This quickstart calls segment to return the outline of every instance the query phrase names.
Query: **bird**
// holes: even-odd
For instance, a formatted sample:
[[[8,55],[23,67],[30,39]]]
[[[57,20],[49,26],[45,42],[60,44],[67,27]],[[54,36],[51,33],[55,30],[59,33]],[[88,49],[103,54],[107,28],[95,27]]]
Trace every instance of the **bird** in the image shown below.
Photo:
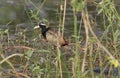
[[[41,33],[44,39],[55,46],[60,47],[68,45],[68,43],[65,39],[60,32],[57,31],[57,32],[52,29],[51,27],[47,27],[45,23],[42,22],[40,23],[36,26],[33,28],[36,29],[41,28]]]

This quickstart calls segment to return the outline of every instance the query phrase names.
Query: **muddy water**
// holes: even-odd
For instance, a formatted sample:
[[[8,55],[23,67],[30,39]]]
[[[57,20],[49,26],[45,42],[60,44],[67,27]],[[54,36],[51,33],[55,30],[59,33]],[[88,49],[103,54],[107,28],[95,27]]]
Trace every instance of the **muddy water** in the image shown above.
[[[40,20],[45,19],[49,21],[49,25],[52,27],[58,27],[60,23],[60,9],[61,5],[65,5],[63,4],[61,4],[60,1],[54,0],[45,0],[47,1],[43,0],[44,1],[46,2],[43,2],[39,0],[26,1],[22,0],[21,1],[13,0],[0,0],[0,24],[4,25],[8,25],[11,24],[11,26],[8,26],[12,32],[15,32],[15,28],[18,26],[19,27],[25,28],[29,30],[29,28],[32,32],[32,27],[34,26],[34,22],[38,22],[38,20],[35,20],[31,18],[30,10],[35,11],[35,10],[39,10],[39,14],[38,17]],[[73,14],[72,8],[70,4],[70,0],[69,2],[67,2],[66,14],[65,17],[66,15],[65,22],[65,34],[69,35],[73,35],[73,26],[74,28],[73,23],[74,23]],[[100,16],[97,16],[97,12],[95,11],[96,7],[95,8],[94,4],[90,4],[91,0],[87,3],[89,3],[88,9],[91,17],[95,19],[93,20],[98,20],[96,21],[98,25],[94,26],[95,30],[100,31],[95,33],[98,34],[100,34],[100,36],[103,31],[102,30],[103,28],[101,24],[102,24],[102,21],[100,20]],[[77,20],[78,24],[78,28],[79,30],[79,26],[81,19],[81,13],[80,11],[77,15],[78,21]],[[120,11],[119,8],[120,1],[119,0],[115,0],[116,7],[118,8],[118,11]],[[85,34],[84,33],[84,27],[82,24],[82,28],[81,33]],[[0,28],[4,28],[4,26],[0,26]],[[100,1],[98,0],[93,0],[98,2]],[[63,14],[63,10],[61,14],[62,16]]]
[[[38,17],[41,21],[41,19],[45,19],[49,21],[50,25],[50,26],[57,27],[59,26],[60,22],[60,5],[61,7],[60,1],[53,0],[49,0],[45,2],[43,3],[45,4],[40,3],[42,2],[38,0],[32,2],[28,0],[29,1],[25,1],[27,2],[20,0],[22,1],[9,0],[11,1],[7,0],[6,1],[0,0],[0,23],[3,25],[7,25],[11,24],[11,26],[9,26],[10,30],[14,32],[15,28],[18,26],[24,28],[22,27],[26,28],[30,28],[34,25],[31,23],[37,22],[39,21],[29,18],[32,16],[28,14],[31,9],[32,11],[37,10],[39,10],[39,14]],[[73,34],[73,21],[74,23],[72,8],[70,4],[70,2],[67,2],[66,16],[65,21],[65,32],[70,35],[70,34],[73,35],[72,32]],[[81,13],[78,13],[78,25],[79,25],[81,17]],[[4,26],[0,26],[1,28]],[[62,12],[63,14],[63,11]],[[14,27],[11,27],[12,26]]]

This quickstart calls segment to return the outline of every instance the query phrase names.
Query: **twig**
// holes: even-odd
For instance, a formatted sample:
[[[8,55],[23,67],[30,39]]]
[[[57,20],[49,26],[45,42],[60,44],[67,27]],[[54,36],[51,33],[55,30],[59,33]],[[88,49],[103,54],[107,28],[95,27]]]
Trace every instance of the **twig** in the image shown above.
[[[23,56],[23,54],[21,54],[15,53],[17,54],[13,54],[7,57],[1,61],[0,60],[0,64],[1,64],[11,58],[15,56]]]

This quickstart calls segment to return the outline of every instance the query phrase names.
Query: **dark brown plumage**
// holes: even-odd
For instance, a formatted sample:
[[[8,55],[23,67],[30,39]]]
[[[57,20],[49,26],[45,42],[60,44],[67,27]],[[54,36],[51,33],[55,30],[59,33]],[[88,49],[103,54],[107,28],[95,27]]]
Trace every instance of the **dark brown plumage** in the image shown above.
[[[56,32],[49,27],[47,28],[45,24],[44,23],[40,23],[39,25],[34,27],[34,29],[39,28],[41,28],[41,31],[42,35],[44,38],[45,39],[52,44],[56,46],[61,47],[67,45],[68,45],[68,43],[61,34],[62,33]]]

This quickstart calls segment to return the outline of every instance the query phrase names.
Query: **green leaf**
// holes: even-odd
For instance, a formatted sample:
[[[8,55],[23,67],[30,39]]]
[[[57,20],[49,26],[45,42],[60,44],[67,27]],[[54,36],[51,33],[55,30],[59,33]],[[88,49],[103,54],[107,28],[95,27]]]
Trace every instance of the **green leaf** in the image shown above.
[[[27,50],[29,51],[25,52],[26,58],[29,60],[33,53],[33,50]]]
[[[84,6],[84,1],[82,0],[72,0],[71,2],[71,6],[72,6],[74,10],[78,12],[83,10]]]
[[[51,52],[49,50],[41,49],[43,50],[38,50],[38,52],[45,53]]]

